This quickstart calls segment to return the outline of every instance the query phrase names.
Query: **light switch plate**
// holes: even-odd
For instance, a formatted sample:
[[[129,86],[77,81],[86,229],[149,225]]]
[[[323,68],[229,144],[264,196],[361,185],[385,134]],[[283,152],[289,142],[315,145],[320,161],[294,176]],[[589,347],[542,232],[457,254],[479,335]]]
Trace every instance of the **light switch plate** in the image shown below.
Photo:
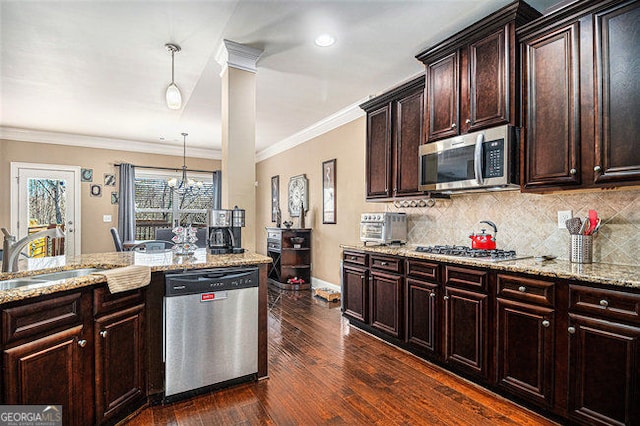
[[[559,211],[557,212],[558,222],[558,228],[561,229],[566,229],[566,222],[567,220],[572,218],[572,212],[571,210],[568,210],[564,211]]]
[[[108,222],[112,222],[112,215],[103,215],[103,222],[107,223]]]

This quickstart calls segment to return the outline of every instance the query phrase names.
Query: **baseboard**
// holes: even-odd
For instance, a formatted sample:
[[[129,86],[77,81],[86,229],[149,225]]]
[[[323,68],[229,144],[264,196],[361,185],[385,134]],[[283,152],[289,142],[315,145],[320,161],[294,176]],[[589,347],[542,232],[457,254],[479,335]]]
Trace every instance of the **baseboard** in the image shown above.
[[[332,283],[313,277],[311,277],[311,284],[312,288],[329,288],[336,291],[341,292],[341,287]]]

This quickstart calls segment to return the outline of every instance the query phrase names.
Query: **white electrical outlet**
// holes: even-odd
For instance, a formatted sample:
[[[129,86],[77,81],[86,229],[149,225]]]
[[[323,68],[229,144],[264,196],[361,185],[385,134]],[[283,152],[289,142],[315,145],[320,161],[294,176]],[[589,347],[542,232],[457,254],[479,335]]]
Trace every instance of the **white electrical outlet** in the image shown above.
[[[572,212],[571,210],[568,210],[564,211],[559,211],[557,212],[558,222],[558,228],[561,229],[566,229],[566,222],[567,220],[572,218]]]
[[[103,215],[103,222],[108,223],[108,222],[112,222],[112,216],[110,215]]]

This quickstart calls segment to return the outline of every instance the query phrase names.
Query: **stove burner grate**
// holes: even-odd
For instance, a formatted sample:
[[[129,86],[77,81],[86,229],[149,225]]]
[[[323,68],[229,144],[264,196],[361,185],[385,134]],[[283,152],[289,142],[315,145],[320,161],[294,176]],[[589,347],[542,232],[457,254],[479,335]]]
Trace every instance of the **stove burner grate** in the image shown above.
[[[491,250],[479,249],[475,249],[464,246],[438,245],[434,246],[419,246],[415,248],[417,252],[446,255],[453,256],[474,258],[486,260],[500,261],[501,260],[512,260],[522,258],[527,256],[518,256],[515,250],[509,250],[495,249]]]

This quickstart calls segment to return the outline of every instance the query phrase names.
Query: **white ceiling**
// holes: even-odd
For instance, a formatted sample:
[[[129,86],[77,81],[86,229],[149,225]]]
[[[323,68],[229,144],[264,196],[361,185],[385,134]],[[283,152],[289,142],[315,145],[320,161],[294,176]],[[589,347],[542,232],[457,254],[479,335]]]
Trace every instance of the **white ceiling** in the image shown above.
[[[223,38],[265,50],[257,65],[257,98],[256,151],[261,152],[335,113],[423,71],[422,64],[414,58],[416,54],[507,4],[510,0],[265,1],[226,0],[122,1],[0,0],[0,130],[29,133],[59,136],[55,140],[117,141],[165,152],[169,149],[181,153],[181,132],[188,132],[187,147],[204,148],[214,159],[220,151],[220,68],[215,56]],[[169,42],[179,44],[183,50],[175,55],[175,81],[183,93],[184,107],[176,111],[168,110],[164,102],[164,92],[171,79],[170,55],[163,46]],[[336,44],[328,48],[315,47],[313,39],[322,32],[330,32],[337,38]],[[540,10],[548,8],[558,0],[530,0],[530,4]]]

